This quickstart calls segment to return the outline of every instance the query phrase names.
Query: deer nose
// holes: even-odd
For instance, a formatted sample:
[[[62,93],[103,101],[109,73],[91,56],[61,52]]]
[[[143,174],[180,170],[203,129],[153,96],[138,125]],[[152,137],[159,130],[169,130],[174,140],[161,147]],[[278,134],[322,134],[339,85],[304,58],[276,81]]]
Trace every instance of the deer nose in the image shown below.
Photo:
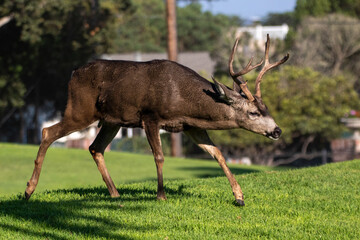
[[[278,139],[280,136],[282,132],[282,130],[278,127],[277,126],[271,134],[272,137],[276,139]]]

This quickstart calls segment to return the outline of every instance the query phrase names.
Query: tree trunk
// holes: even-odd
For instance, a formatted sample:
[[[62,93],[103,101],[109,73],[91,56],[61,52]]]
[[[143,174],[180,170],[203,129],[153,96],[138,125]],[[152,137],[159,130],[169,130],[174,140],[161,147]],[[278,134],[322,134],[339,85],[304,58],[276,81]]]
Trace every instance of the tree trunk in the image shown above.
[[[177,42],[176,21],[176,0],[166,0],[166,13],[167,19],[168,41],[168,59],[172,61],[177,61]],[[171,156],[175,156],[178,157],[182,156],[182,138],[181,133],[171,133]]]
[[[332,71],[332,75],[337,75],[340,71],[341,66],[343,62],[343,59],[339,57],[340,58],[335,59],[335,63],[334,64],[331,73]]]

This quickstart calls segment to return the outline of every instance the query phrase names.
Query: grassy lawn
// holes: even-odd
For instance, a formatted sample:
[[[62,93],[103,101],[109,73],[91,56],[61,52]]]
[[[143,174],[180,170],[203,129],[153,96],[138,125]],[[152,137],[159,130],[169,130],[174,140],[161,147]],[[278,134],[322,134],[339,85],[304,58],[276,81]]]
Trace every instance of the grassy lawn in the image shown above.
[[[168,201],[156,201],[155,167],[151,156],[146,156],[118,153],[107,153],[106,157],[108,166],[121,197],[116,199],[111,199],[89,154],[84,151],[74,150],[50,149],[44,165],[38,188],[28,203],[22,199],[25,184],[31,174],[36,151],[35,147],[0,144],[1,165],[0,222],[0,239],[355,239],[359,238],[360,220],[360,161],[357,160],[318,167],[293,170],[279,171],[261,167],[243,168],[231,166],[244,192],[246,206],[241,208],[234,205],[230,187],[227,180],[223,175],[216,163],[203,161],[167,158],[164,171]],[[5,185],[11,185],[16,188],[15,193]],[[21,185],[12,182],[21,177]],[[17,173],[12,176],[12,171],[17,171],[20,175],[16,177]]]
[[[38,186],[35,193],[40,191],[62,189],[72,187],[84,187],[105,186],[105,185],[93,159],[87,150],[69,149],[53,148],[49,148],[43,166]],[[6,144],[0,143],[0,195],[10,195],[24,192],[27,182],[30,178],[34,167],[34,161],[36,157],[38,146]],[[115,152],[105,152],[105,159],[107,167],[116,186],[126,183],[143,182],[143,181],[156,180],[156,166],[152,155],[145,155]],[[224,176],[223,172],[216,161],[193,160],[189,159],[165,157],[164,172],[164,177],[165,183],[171,179],[181,179],[200,178]],[[269,167],[230,165],[229,166],[234,174],[241,174],[262,171],[273,170]]]

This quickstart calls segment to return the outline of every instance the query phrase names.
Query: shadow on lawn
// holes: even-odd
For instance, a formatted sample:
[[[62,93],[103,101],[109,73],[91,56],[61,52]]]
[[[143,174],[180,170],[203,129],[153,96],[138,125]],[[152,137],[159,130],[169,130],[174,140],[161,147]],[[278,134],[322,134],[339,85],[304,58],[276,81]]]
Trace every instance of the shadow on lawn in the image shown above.
[[[222,169],[218,166],[211,167],[207,166],[205,167],[197,166],[195,167],[182,167],[178,168],[179,170],[184,171],[195,171],[194,176],[198,178],[202,178],[221,177],[225,177],[225,175]],[[246,174],[250,173],[259,172],[259,170],[253,169],[245,169],[238,167],[229,167],[232,173],[236,175]]]
[[[136,189],[123,187],[117,187],[120,197],[118,198],[110,198],[108,189],[104,187],[84,188],[63,189],[51,191],[53,193],[65,193],[65,194],[69,193],[76,194],[80,196],[85,196],[94,199],[106,199],[112,201],[157,201],[156,198],[157,192],[155,188],[157,186],[154,180],[153,188],[152,189],[145,187]],[[167,186],[164,186],[165,194],[171,196],[176,197],[180,197],[193,196],[184,191],[185,187],[184,185],[181,185],[176,188],[171,188]]]
[[[129,204],[121,205],[125,202],[138,201],[142,203],[150,201],[156,202],[156,192],[154,189],[146,188],[139,189],[123,188],[118,189],[121,197],[114,199],[110,198],[107,188],[78,188],[66,190],[59,190],[47,192],[42,200],[30,199],[28,202],[19,195],[18,199],[0,200],[0,229],[11,232],[10,236],[21,233],[20,236],[35,237],[46,239],[75,239],[79,235],[85,238],[128,239],[134,239],[123,233],[126,229],[127,232],[136,232],[143,233],[156,231],[160,226],[148,223],[144,225],[140,222],[122,221],[121,219],[126,220],[126,216],[139,215],[146,209],[146,204]],[[184,197],[188,194],[183,192],[183,186],[179,186],[175,188],[166,188],[167,196],[176,195]],[[55,194],[59,194],[61,199],[51,200]],[[46,194],[51,194],[50,200],[46,200]]]

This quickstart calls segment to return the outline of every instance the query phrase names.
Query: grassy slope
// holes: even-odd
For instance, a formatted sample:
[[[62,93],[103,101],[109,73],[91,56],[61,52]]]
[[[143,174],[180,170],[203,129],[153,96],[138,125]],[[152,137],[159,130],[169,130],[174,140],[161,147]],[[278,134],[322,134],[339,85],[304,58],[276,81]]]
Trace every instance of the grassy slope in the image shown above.
[[[86,150],[68,149],[50,148],[47,153],[36,192],[47,190],[61,189],[71,187],[105,186],[96,165],[91,156]],[[36,157],[38,146],[6,144],[0,143],[0,195],[7,195],[16,194],[25,190],[26,183],[31,176],[34,166],[34,160]],[[106,164],[116,186],[126,183],[140,182],[150,180],[156,180],[156,167],[152,156],[127,153],[109,152],[105,154]],[[164,177],[165,181],[172,179],[182,179],[224,176],[224,173],[215,161],[207,161],[165,157],[164,172]],[[241,174],[269,170],[269,167],[249,166],[229,165],[234,174]]]
[[[233,205],[233,198],[226,177],[166,181],[166,190],[169,201],[161,202],[155,200],[156,186],[155,181],[149,181],[117,185],[121,196],[118,200],[109,198],[105,187],[70,188],[45,192],[36,192],[30,201],[26,202],[16,195],[0,197],[0,239],[87,239],[91,238],[106,239],[267,239],[355,239],[359,236],[360,220],[360,177],[360,160],[296,170],[255,172],[237,176],[245,194],[246,207],[240,208]]]

